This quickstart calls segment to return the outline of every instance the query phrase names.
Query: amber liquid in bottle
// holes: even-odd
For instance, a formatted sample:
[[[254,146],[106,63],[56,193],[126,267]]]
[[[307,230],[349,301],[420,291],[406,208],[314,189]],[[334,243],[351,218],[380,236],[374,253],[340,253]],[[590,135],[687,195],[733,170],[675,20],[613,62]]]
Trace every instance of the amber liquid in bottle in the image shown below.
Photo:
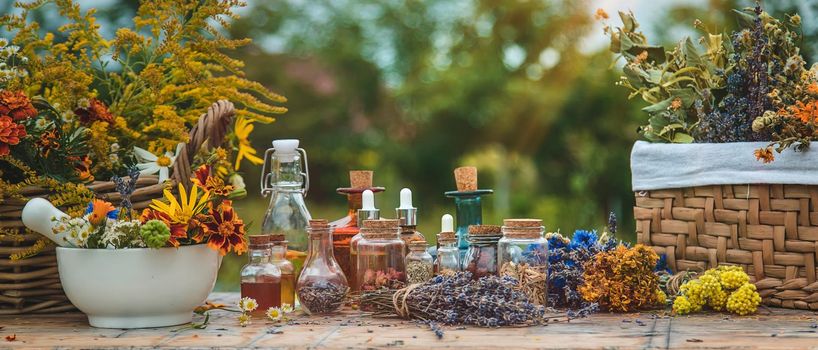
[[[282,273],[280,291],[281,289],[280,298],[282,304],[288,304],[291,306],[295,305],[295,275],[292,273],[286,274]]]
[[[242,297],[247,297],[255,299],[258,304],[258,308],[253,313],[262,313],[271,307],[280,307],[282,302],[281,295],[281,283],[277,282],[257,282],[253,283],[241,283],[241,293]]]
[[[294,307],[295,305],[295,288],[296,278],[294,265],[290,261],[286,259],[287,249],[287,242],[282,235],[275,235],[271,245],[271,255],[270,262],[275,265],[281,270],[280,289],[280,300],[281,304],[288,304]]]

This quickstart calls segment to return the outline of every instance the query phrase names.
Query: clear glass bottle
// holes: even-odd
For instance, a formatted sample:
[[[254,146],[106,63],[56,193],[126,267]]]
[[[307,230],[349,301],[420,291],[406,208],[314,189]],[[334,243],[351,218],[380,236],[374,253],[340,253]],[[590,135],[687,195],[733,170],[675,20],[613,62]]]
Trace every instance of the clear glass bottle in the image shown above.
[[[404,243],[404,256],[406,256],[409,252],[408,248],[410,243],[417,240],[426,241],[425,236],[417,230],[417,208],[413,207],[412,202],[412,194],[411,189],[405,188],[400,191],[400,207],[396,209],[396,214],[399,221],[400,231],[399,237]]]
[[[502,237],[501,227],[493,225],[473,225],[468,227],[468,238],[469,246],[466,253],[464,261],[463,270],[471,272],[473,280],[476,280],[482,277],[492,275],[498,275],[498,269],[497,261],[498,255],[498,242]]]
[[[357,265],[358,253],[358,244],[363,237],[363,236],[360,232],[364,220],[376,220],[380,219],[380,214],[379,209],[375,208],[374,201],[374,192],[371,190],[365,190],[362,194],[362,208],[357,211],[357,219],[358,233],[351,238],[349,246],[350,252],[349,251],[350,257],[351,270],[349,275],[347,275],[352,291],[358,292],[359,285],[357,282],[358,269]]]
[[[294,251],[287,253],[287,258],[292,261],[297,271],[302,264],[306,255],[308,237],[306,231],[311,215],[306,207],[304,199],[309,187],[309,176],[306,152],[298,146],[299,140],[275,140],[272,147],[265,152],[265,156],[260,183],[262,195],[272,194],[271,199],[262,223],[262,234],[284,234],[290,248]]]
[[[435,262],[435,272],[440,275],[450,275],[455,273],[461,271],[460,254],[457,244],[457,238],[455,232],[453,232],[453,219],[451,215],[445,214],[441,220],[441,226],[442,228],[437,240],[438,247]]]
[[[408,284],[423,283],[434,277],[434,260],[430,254],[426,251],[427,246],[427,242],[425,241],[416,240],[411,242],[409,248],[409,254],[405,257],[405,262],[407,281]]]
[[[333,249],[336,260],[343,270],[351,285],[354,285],[355,263],[351,248],[352,240],[357,236],[359,237],[360,225],[358,215],[362,208],[363,203],[363,192],[367,190],[373,193],[383,191],[383,187],[372,187],[373,172],[364,170],[355,170],[349,172],[350,180],[350,187],[346,188],[338,188],[336,192],[347,196],[349,210],[346,216],[332,222],[330,224],[334,229],[332,237],[333,241]]]
[[[290,261],[286,259],[287,249],[287,242],[284,235],[270,235],[270,243],[271,255],[270,262],[278,267],[281,272],[281,305],[288,304],[294,307],[295,305],[295,288],[296,278],[294,265]]]
[[[406,280],[404,254],[405,244],[398,236],[398,220],[365,220],[361,232],[363,237],[358,244],[358,255],[357,259],[358,271],[356,282],[360,291],[369,291],[384,288],[400,288],[405,286]]]
[[[349,290],[348,283],[340,267],[334,258],[332,244],[332,230],[326,220],[311,220],[309,232],[309,248],[308,257],[297,281],[296,291],[303,310],[308,314],[321,314],[335,312],[342,306]]]
[[[548,278],[548,242],[544,236],[545,230],[541,220],[535,219],[506,219],[502,228],[503,236],[498,243],[498,263],[501,275],[509,275],[516,278],[521,274],[526,274],[529,285],[524,289],[531,292],[529,296],[532,302],[539,305],[547,305]]]
[[[280,269],[269,261],[269,252],[270,248],[268,235],[254,235],[249,237],[249,262],[241,270],[241,296],[255,299],[258,304],[257,310],[263,312],[272,307],[277,307],[281,305],[281,273]]]

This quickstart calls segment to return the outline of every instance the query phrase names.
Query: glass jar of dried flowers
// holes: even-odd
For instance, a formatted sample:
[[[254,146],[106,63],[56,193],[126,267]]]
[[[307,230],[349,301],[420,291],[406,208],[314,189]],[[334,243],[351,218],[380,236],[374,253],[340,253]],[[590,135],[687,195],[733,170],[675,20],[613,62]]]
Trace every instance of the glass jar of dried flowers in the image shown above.
[[[309,220],[309,247],[307,260],[299,276],[296,288],[296,292],[303,310],[308,314],[315,314],[330,313],[339,309],[342,305],[349,289],[347,281],[340,266],[334,258],[331,239],[332,231],[326,220]]]
[[[498,264],[500,268],[500,275],[510,276],[518,280],[520,288],[525,292],[533,303],[546,306],[547,300],[548,245],[548,241],[544,237],[544,228],[540,219],[506,219],[502,228],[503,237],[498,244]]]
[[[361,229],[362,239],[358,242],[357,275],[358,290],[365,291],[370,291],[382,288],[402,288],[406,282],[405,266],[403,253],[405,244],[398,236],[398,220],[365,220]]]
[[[425,282],[432,278],[434,274],[434,260],[430,254],[426,251],[427,247],[427,242],[424,240],[414,240],[409,245],[409,252],[405,259],[406,272],[408,283],[412,284]]]
[[[476,280],[481,277],[498,274],[498,267],[497,263],[498,251],[498,242],[502,237],[501,227],[494,225],[471,225],[468,229],[468,241],[469,245],[464,260],[464,270],[471,272],[472,278]]]

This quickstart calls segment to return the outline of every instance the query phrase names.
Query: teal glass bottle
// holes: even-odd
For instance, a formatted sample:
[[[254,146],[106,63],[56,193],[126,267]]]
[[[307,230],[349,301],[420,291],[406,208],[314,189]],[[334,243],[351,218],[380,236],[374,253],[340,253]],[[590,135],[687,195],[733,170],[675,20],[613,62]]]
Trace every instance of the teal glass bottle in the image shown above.
[[[458,246],[462,256],[470,245],[466,239],[468,235],[468,227],[471,225],[482,225],[482,196],[492,194],[494,190],[488,189],[479,189],[471,191],[451,191],[445,192],[446,197],[454,198],[456,210],[456,231]]]

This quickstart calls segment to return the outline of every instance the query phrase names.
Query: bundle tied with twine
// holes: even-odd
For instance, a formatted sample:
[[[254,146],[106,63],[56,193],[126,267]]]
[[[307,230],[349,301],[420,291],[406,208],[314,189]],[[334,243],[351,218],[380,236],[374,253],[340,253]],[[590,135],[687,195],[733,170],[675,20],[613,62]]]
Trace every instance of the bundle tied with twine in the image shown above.
[[[472,325],[484,327],[520,326],[544,325],[550,321],[567,320],[567,315],[531,302],[526,295],[515,287],[518,281],[510,277],[489,276],[473,281],[469,272],[460,272],[447,276],[436,276],[428,282],[413,284],[400,289],[382,289],[370,292],[363,292],[359,297],[359,304],[371,311],[372,315],[378,317],[398,317],[451,325]]]

